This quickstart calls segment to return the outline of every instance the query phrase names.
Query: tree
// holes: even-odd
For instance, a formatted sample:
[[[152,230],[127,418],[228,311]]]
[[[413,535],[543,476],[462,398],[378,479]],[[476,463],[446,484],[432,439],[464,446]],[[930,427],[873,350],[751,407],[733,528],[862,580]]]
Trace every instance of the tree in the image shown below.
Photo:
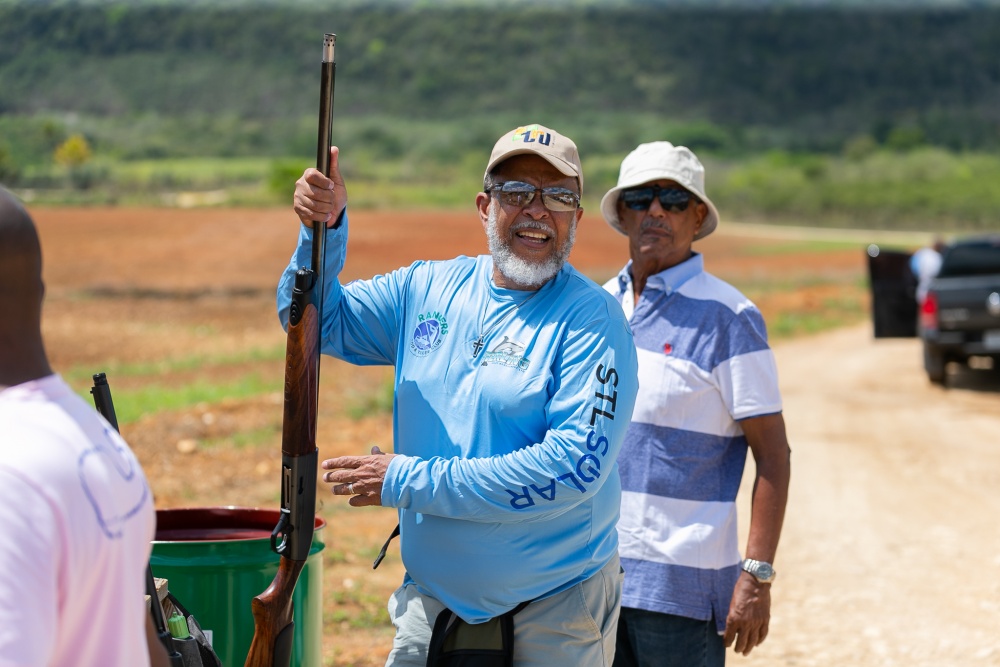
[[[17,178],[19,174],[19,170],[13,160],[9,152],[4,146],[0,145],[0,183],[13,183]]]
[[[85,137],[79,134],[73,134],[57,147],[54,153],[54,160],[59,164],[72,170],[86,164],[92,158],[92,152],[90,146]]]

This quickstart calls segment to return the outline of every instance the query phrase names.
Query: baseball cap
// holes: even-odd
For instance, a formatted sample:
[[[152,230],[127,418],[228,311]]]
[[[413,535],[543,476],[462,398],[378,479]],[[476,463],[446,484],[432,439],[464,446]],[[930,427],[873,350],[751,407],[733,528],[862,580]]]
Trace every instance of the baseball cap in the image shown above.
[[[676,146],[666,140],[642,144],[626,156],[622,162],[617,186],[607,192],[601,200],[601,211],[607,223],[620,233],[626,234],[618,218],[617,204],[621,190],[663,179],[672,180],[696,195],[708,207],[709,211],[694,239],[702,238],[715,231],[720,217],[715,206],[705,194],[705,168],[691,150],[683,146]]]
[[[484,175],[484,179],[498,164],[511,157],[524,154],[536,154],[551,164],[562,174],[577,178],[582,192],[583,182],[582,168],[577,147],[573,141],[551,129],[537,124],[520,126],[505,134],[496,142]]]

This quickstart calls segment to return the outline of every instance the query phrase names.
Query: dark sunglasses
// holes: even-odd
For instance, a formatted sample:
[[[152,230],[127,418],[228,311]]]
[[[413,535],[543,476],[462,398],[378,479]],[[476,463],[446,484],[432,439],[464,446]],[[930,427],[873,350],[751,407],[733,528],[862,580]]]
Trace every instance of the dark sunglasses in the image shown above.
[[[691,192],[682,188],[672,187],[664,188],[654,185],[623,190],[620,195],[620,199],[628,209],[636,211],[647,211],[654,200],[658,199],[660,204],[663,209],[672,213],[677,213],[685,211],[692,200],[698,200]]]
[[[555,187],[545,188],[538,188],[528,183],[516,181],[508,181],[490,188],[489,193],[499,192],[498,198],[502,205],[515,208],[521,208],[530,205],[537,193],[541,192],[541,200],[546,209],[555,212],[564,212],[575,211],[580,205],[580,195],[568,189]]]

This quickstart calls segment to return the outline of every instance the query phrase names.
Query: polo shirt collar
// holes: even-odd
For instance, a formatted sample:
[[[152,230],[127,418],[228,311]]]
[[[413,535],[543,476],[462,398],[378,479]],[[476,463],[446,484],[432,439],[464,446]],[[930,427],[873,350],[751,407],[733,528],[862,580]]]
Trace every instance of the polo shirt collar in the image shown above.
[[[654,289],[662,292],[669,293],[677,290],[686,282],[704,271],[704,265],[703,256],[699,253],[693,252],[691,257],[679,264],[652,275],[647,278],[645,289]],[[632,283],[632,261],[630,260],[618,275],[618,283],[621,293],[629,290]]]

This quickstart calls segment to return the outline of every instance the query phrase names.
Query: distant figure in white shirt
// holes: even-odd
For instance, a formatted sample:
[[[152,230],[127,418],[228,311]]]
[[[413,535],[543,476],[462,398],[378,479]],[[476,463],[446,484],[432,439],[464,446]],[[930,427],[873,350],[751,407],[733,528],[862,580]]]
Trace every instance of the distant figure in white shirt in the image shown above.
[[[147,568],[156,517],[151,493],[136,457],[112,427],[50,368],[41,334],[43,287],[39,238],[30,216],[12,195],[0,187],[0,461],[0,521],[6,537],[0,541],[0,665],[135,667],[166,664],[166,654],[155,635],[144,600]]]
[[[931,281],[939,273],[946,244],[939,236],[931,246],[925,247],[918,250],[911,256],[910,263],[911,271],[918,281],[916,292],[917,304],[922,304],[926,296]]]

